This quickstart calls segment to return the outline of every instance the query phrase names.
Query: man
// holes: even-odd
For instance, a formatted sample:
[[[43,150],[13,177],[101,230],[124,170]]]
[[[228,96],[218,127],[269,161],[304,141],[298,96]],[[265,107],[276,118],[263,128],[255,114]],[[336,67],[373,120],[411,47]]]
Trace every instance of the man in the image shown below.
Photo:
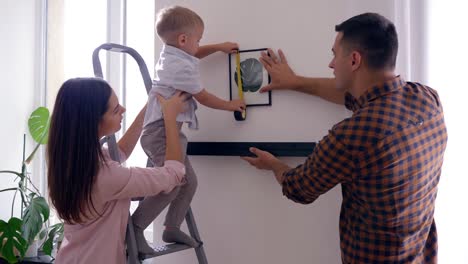
[[[395,27],[390,21],[378,14],[366,13],[351,18],[335,27],[337,34],[332,50],[334,55],[329,67],[334,70],[335,78],[308,78],[295,75],[289,66],[283,53],[279,50],[279,58],[270,50],[270,57],[263,53],[261,61],[271,76],[273,82],[262,90],[289,89],[319,96],[334,103],[343,104],[353,112],[352,116],[335,125],[316,147],[304,163],[293,169],[269,153],[255,148],[250,149],[257,157],[242,157],[258,169],[271,170],[282,187],[284,195],[295,202],[308,204],[341,182],[343,200],[340,215],[340,244],[343,263],[435,263],[437,259],[437,234],[434,219],[434,206],[447,138],[441,103],[435,90],[417,83],[406,82],[394,73],[398,44]]]

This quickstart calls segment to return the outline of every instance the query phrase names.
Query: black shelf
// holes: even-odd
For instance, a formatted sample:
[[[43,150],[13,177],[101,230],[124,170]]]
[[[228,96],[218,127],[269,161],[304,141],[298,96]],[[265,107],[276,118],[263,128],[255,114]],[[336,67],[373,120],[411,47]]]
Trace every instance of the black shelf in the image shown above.
[[[249,150],[250,147],[254,147],[271,153],[276,156],[291,157],[305,157],[311,154],[315,146],[316,142],[188,142],[187,155],[198,156],[254,156]]]

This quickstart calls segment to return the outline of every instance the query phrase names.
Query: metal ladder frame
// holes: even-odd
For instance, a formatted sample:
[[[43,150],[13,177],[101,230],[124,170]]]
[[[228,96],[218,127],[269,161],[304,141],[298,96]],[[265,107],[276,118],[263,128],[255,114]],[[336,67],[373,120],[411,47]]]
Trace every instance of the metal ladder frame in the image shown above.
[[[92,58],[94,74],[96,77],[103,78],[102,68],[99,58],[99,52],[102,50],[127,54],[133,57],[137,63],[139,67],[147,93],[152,89],[152,80],[149,74],[146,64],[140,54],[133,49],[129,47],[113,43],[104,43],[95,49],[93,52]],[[136,242],[131,215],[129,214],[126,233],[127,255],[127,264],[134,264],[141,263],[142,260],[177,252],[183,250],[190,249],[190,246],[176,243],[160,246],[155,249],[156,253],[149,255],[139,255]],[[201,242],[198,247],[194,248],[199,264],[208,264],[207,259],[204,251],[203,244],[199,234],[191,208],[190,206],[185,217],[185,218],[190,234],[195,240]],[[101,145],[107,142],[110,155],[113,160],[120,163],[120,159],[117,146],[115,135],[105,137],[101,141]],[[147,161],[147,167],[152,167],[153,165],[149,159]]]

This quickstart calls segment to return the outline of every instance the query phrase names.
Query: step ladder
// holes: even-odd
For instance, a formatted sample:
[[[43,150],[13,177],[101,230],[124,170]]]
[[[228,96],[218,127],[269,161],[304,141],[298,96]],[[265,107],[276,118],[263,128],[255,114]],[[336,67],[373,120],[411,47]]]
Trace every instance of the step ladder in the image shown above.
[[[155,253],[147,255],[139,255],[136,242],[131,215],[129,214],[126,236],[127,258],[127,264],[133,264],[142,263],[143,259],[148,259],[193,248],[187,245],[175,243],[155,247]],[[129,47],[118,44],[110,43],[105,43],[96,48],[93,53],[92,58],[94,74],[97,77],[103,78],[102,68],[99,58],[99,52],[102,50],[127,54],[133,57],[137,63],[141,73],[147,93],[152,89],[152,80],[149,74],[146,64],[140,54],[133,49]],[[199,246],[194,248],[199,264],[208,264],[207,259],[204,251],[203,244],[199,234],[191,208],[189,208],[185,218],[190,234],[195,240],[200,242]],[[110,135],[101,140],[101,144],[107,143],[110,155],[112,159],[120,163],[120,160],[115,135]],[[147,161],[147,167],[152,167],[153,165],[149,159]],[[140,200],[140,198],[136,198],[131,201]]]

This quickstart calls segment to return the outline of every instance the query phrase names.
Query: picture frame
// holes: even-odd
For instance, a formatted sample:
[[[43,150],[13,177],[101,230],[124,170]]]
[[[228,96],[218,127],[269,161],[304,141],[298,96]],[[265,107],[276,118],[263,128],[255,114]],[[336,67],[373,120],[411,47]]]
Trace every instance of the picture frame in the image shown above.
[[[243,86],[243,93],[245,102],[247,107],[260,106],[272,106],[271,91],[263,93],[259,92],[260,88],[270,83],[272,78],[270,76],[259,60],[262,51],[267,51],[267,48],[260,48],[262,49],[239,50],[241,71],[241,75]],[[232,53],[228,55],[229,61],[229,76],[230,100],[239,99],[237,81],[237,76],[236,53]]]

